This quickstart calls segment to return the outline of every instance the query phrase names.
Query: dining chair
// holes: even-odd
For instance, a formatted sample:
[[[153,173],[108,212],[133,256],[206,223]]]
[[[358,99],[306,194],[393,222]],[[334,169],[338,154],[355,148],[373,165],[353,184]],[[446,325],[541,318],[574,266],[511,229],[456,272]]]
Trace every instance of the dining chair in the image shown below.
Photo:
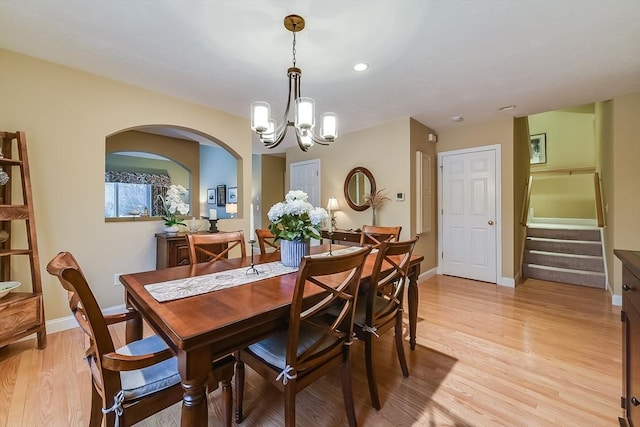
[[[380,401],[378,394],[375,367],[375,344],[380,335],[393,327],[395,332],[395,343],[396,351],[402,372],[404,377],[408,377],[409,373],[404,350],[402,328],[403,300],[404,289],[408,282],[408,270],[411,258],[418,236],[411,240],[396,242],[384,241],[377,247],[378,251],[368,287],[362,289],[358,299],[354,319],[354,334],[357,339],[364,342],[365,348],[365,361],[370,393],[372,404],[377,411],[381,408]]]
[[[402,228],[401,226],[383,226],[363,225],[361,231],[360,247],[368,244],[375,248],[379,246],[382,241],[398,241],[400,237],[400,233]]]
[[[349,426],[357,426],[353,398],[351,376],[350,351],[352,339],[354,308],[364,262],[371,250],[368,246],[351,253],[333,256],[305,256],[302,260],[297,274],[288,324],[263,340],[236,353],[236,422],[241,422],[243,418],[244,370],[245,363],[284,393],[285,397],[285,426],[295,427],[295,398],[297,393],[336,367],[341,366],[341,375],[343,398]],[[336,318],[326,317],[327,308],[338,304],[340,311]]]
[[[255,229],[255,234],[258,241],[261,254],[266,254],[267,251],[272,252],[280,252],[280,246],[274,242],[275,237],[272,232],[268,229]]]
[[[71,253],[62,251],[47,264],[47,271],[56,277],[67,291],[70,308],[79,325],[90,340],[84,355],[91,371],[92,383],[91,410],[89,423],[91,427],[101,427],[104,418],[108,427],[132,425],[182,400],[184,391],[181,385],[181,378],[177,368],[177,360],[162,339],[155,335],[131,342],[121,348],[115,348],[108,326],[119,322],[139,319],[140,314],[134,310],[114,315],[103,315],[80,267]],[[231,382],[235,358],[230,355],[213,362],[207,385],[208,393],[218,387],[218,382],[222,383],[224,425],[231,426],[232,398]]]
[[[203,262],[214,262],[227,257],[230,251],[236,247],[240,248],[242,258],[246,257],[246,248],[243,230],[213,233],[193,234],[187,234],[189,249],[189,257],[191,265],[199,262],[199,258],[206,260]],[[216,251],[216,246],[222,250]]]

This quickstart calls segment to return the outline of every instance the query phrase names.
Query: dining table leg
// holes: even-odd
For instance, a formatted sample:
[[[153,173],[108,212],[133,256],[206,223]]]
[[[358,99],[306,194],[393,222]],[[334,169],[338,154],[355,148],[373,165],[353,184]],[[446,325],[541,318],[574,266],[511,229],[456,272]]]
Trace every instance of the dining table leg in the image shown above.
[[[141,315],[138,315],[133,318],[125,322],[125,340],[127,344],[139,340],[143,338],[143,324]],[[136,311],[133,305],[130,301],[128,292],[125,296],[125,306],[128,311]]]
[[[206,426],[208,415],[206,389],[208,376],[211,369],[212,357],[210,350],[207,346],[189,351],[178,351],[178,369],[182,379],[182,387],[184,391],[181,418],[181,427]]]
[[[407,292],[408,301],[409,321],[410,350],[415,350],[416,344],[417,315],[418,303],[418,291],[417,280],[420,271],[419,264],[409,270],[409,284]]]

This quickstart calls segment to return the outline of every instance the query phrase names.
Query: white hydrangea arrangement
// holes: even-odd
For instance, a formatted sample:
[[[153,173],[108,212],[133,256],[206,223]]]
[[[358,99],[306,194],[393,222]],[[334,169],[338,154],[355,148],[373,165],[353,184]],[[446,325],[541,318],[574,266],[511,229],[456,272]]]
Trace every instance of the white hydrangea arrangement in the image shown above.
[[[269,227],[270,231],[274,234],[275,240],[304,241],[311,239],[311,238],[320,239],[320,225],[329,218],[327,211],[323,208],[314,206],[308,202],[308,196],[304,191],[294,190],[287,193],[284,202],[279,202],[272,206],[267,215],[271,223]]]
[[[165,221],[165,226],[169,227],[175,225],[185,225],[182,219],[177,219],[177,214],[185,215],[189,212],[190,208],[188,204],[184,202],[189,192],[181,185],[170,185],[164,198],[162,196],[158,196],[162,203],[164,214],[162,217]]]

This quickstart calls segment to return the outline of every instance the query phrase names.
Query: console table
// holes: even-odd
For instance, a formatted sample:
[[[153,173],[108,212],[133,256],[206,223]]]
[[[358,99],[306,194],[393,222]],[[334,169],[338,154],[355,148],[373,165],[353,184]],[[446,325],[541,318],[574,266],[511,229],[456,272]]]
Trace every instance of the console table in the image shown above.
[[[157,242],[156,269],[160,269],[184,265],[190,264],[189,255],[189,248],[187,238],[187,233],[156,233],[155,235]],[[221,252],[228,246],[225,244],[211,245],[210,250],[217,253]],[[206,261],[204,258],[197,261],[202,262]],[[208,232],[201,232],[200,234],[208,234]]]
[[[352,243],[359,244],[361,237],[361,231],[345,230],[334,230],[332,236],[330,236],[328,230],[321,230],[321,235],[323,239],[327,239],[332,241],[332,243],[338,243],[343,244],[344,242],[348,242]]]
[[[635,426],[640,426],[640,293],[640,251],[622,250],[615,249],[614,253],[621,261],[623,265],[622,279],[623,287],[623,306],[621,316],[623,324],[623,389],[624,395],[621,399],[621,405],[624,410],[625,418],[620,420],[620,425]]]

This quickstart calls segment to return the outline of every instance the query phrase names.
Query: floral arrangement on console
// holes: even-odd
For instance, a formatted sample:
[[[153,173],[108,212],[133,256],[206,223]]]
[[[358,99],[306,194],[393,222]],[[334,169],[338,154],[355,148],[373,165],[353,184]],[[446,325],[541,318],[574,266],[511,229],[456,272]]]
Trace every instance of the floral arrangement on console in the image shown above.
[[[170,185],[164,198],[159,195],[158,197],[162,204],[164,213],[162,216],[165,222],[165,227],[170,227],[180,225],[185,225],[182,219],[177,218],[177,213],[184,215],[188,213],[190,209],[189,205],[184,202],[184,198],[188,195],[188,191],[181,185]]]
[[[369,205],[372,209],[372,225],[377,225],[377,221],[376,210],[382,207],[386,202],[391,201],[391,199],[383,194],[384,189],[373,192],[369,195],[364,196],[365,204]]]
[[[329,218],[327,211],[323,208],[314,206],[308,202],[308,195],[302,191],[296,190],[287,192],[284,202],[279,202],[272,206],[268,212],[267,216],[271,222],[269,229],[275,235],[275,240],[302,241],[307,241],[313,238],[320,239],[320,227],[321,223]]]

